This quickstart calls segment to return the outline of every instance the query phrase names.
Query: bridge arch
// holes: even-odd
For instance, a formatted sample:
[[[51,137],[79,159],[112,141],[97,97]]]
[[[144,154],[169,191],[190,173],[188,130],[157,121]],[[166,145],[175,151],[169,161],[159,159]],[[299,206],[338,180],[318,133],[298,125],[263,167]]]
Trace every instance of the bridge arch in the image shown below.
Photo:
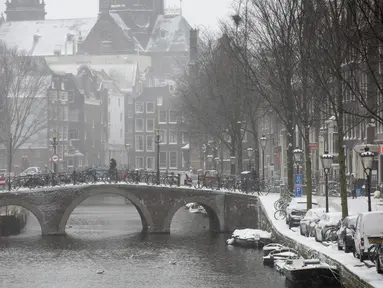
[[[223,228],[224,220],[222,214],[216,205],[205,200],[199,196],[194,197],[188,197],[174,204],[169,211],[164,221],[164,230],[170,232],[170,228],[172,220],[176,212],[184,206],[189,203],[196,203],[202,206],[206,211],[209,219],[210,225],[210,230],[216,232],[223,232]]]
[[[154,225],[153,220],[151,214],[145,205],[132,193],[125,189],[121,189],[117,187],[111,186],[106,187],[100,186],[93,186],[91,187],[85,187],[81,189],[81,191],[76,198],[75,197],[65,210],[60,221],[58,229],[59,234],[65,234],[65,228],[69,218],[75,208],[81,204],[86,199],[100,194],[113,195],[118,195],[123,197],[129,200],[134,205],[138,212],[140,216],[143,229],[141,230],[150,232],[154,230]]]
[[[22,199],[9,199],[5,200],[0,200],[0,207],[11,206],[18,206],[22,207],[32,213],[37,219],[39,223],[42,233],[44,230],[44,217],[43,215],[37,206],[26,201]]]

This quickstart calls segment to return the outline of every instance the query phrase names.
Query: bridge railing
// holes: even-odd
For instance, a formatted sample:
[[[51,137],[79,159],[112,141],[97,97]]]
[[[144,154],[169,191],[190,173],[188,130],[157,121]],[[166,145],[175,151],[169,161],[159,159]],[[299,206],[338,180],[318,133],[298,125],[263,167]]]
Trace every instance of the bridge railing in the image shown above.
[[[184,176],[178,173],[162,171],[158,180],[156,171],[150,171],[141,169],[131,170],[120,170],[100,169],[88,168],[90,169],[76,170],[68,172],[53,173],[53,172],[40,174],[16,176],[7,179],[5,189],[13,191],[23,188],[27,188],[31,189],[44,187],[63,186],[71,184],[78,185],[84,184],[107,183],[118,183],[123,182],[131,184],[136,184],[143,183],[148,185],[181,186],[185,186],[192,187],[196,189],[203,189],[235,191],[245,193],[249,193],[268,194],[270,190],[269,186],[265,183],[258,182],[248,178],[239,177],[232,175],[199,175],[194,180],[186,172]]]

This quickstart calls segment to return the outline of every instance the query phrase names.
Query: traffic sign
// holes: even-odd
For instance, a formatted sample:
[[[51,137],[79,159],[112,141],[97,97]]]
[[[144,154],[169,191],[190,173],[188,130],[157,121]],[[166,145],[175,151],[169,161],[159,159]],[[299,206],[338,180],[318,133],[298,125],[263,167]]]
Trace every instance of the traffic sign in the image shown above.
[[[302,186],[296,186],[295,193],[296,191],[295,195],[296,194],[295,196],[298,197],[302,197],[302,193],[303,195],[302,190]]]
[[[52,158],[51,158],[53,162],[57,162],[59,159],[60,158],[56,155],[53,155]]]
[[[295,178],[294,181],[295,184],[302,185],[303,183],[303,175],[301,174],[295,174],[294,177]]]

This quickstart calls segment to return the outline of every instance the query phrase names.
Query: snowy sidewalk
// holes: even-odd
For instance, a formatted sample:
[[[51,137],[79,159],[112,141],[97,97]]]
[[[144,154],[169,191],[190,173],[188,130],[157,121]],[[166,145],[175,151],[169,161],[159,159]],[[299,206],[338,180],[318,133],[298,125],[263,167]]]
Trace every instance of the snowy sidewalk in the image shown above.
[[[363,267],[356,267],[361,264],[359,260],[353,257],[352,253],[347,254],[343,251],[339,251],[335,245],[325,246],[320,243],[316,242],[314,238],[308,238],[300,235],[299,229],[295,228],[291,231],[285,223],[285,220],[275,220],[274,215],[275,210],[274,207],[274,202],[279,198],[279,194],[269,195],[260,197],[263,206],[268,215],[267,216],[274,226],[281,234],[323,254],[343,264],[348,270],[357,275],[372,286],[375,287],[383,288],[383,276],[377,273],[375,267],[371,268]],[[367,200],[364,196],[357,199],[348,199],[349,209],[349,214],[358,214],[356,213],[367,211]],[[333,209],[338,212],[340,208],[340,198],[330,198],[330,209]],[[325,206],[325,197],[318,197],[314,196],[313,198],[318,200],[321,206]],[[379,201],[373,198],[372,205],[372,209],[376,211],[376,205]]]

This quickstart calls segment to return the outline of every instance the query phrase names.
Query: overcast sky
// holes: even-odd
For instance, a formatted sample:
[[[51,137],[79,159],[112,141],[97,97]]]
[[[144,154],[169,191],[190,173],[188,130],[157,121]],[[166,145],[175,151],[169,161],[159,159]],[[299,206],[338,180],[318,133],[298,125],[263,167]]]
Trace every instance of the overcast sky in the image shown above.
[[[183,14],[190,24],[194,27],[200,26],[201,25],[206,27],[216,29],[218,25],[217,23],[217,19],[226,19],[231,13],[231,4],[234,0],[182,0]],[[97,17],[99,0],[45,0],[46,4],[47,18],[53,19],[62,18]],[[180,5],[180,0],[165,0],[166,2],[165,6]],[[1,12],[5,10],[5,5],[1,4],[0,8]]]

